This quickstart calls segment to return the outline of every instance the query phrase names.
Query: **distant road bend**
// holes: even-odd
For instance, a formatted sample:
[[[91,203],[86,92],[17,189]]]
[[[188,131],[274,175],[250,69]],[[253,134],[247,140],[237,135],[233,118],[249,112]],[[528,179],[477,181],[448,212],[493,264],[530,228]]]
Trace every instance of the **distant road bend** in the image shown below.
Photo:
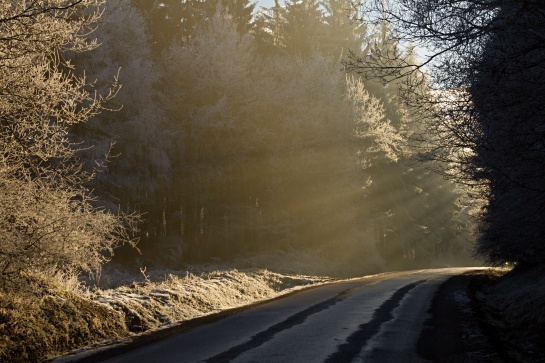
[[[253,307],[241,312],[140,347],[102,361],[109,363],[131,363],[240,362],[327,362],[425,362],[416,352],[416,345],[434,295],[441,284],[451,277],[472,270],[459,268],[387,273],[316,287],[290,296]]]

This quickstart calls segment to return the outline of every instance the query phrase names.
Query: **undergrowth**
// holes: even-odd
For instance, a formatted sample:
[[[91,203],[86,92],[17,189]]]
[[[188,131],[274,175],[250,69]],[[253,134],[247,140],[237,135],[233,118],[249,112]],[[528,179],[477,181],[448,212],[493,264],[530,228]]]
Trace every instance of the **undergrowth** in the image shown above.
[[[116,268],[110,268],[104,279],[109,285],[93,291],[85,288],[71,277],[58,277],[53,278],[33,277],[29,288],[24,291],[0,292],[0,363],[39,362],[72,352],[87,352],[102,345],[113,344],[118,340],[146,331],[158,329],[182,321],[272,298],[307,285],[331,281],[327,278],[280,274],[261,269],[238,270],[219,266],[190,266],[185,270],[180,271],[161,269],[153,269],[143,274],[132,274]]]

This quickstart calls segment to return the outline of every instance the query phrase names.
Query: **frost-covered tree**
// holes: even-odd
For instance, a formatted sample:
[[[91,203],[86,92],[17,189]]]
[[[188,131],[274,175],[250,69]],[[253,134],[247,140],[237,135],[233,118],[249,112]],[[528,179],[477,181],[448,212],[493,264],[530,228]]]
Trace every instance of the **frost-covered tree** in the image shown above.
[[[220,12],[197,32],[194,39],[171,47],[167,87],[170,97],[170,121],[184,139],[179,148],[172,150],[176,155],[177,182],[182,195],[180,201],[183,217],[182,236],[191,258],[214,256],[227,256],[252,249],[299,247],[327,248],[331,252],[344,252],[365,247],[361,209],[363,172],[356,155],[353,136],[355,124],[359,124],[360,147],[367,155],[391,152],[386,145],[395,144],[395,137],[388,141],[388,132],[394,132],[385,119],[372,114],[381,107],[361,89],[349,91],[344,74],[339,69],[337,57],[328,57],[317,52],[303,56],[284,53],[256,56],[252,37],[240,33],[229,15]],[[367,257],[374,256],[372,245]],[[368,103],[366,118],[362,113]]]
[[[336,241],[340,250],[346,236],[357,226],[357,217],[348,198],[358,199],[359,177],[356,160],[351,148],[351,135],[354,121],[351,108],[346,96],[344,77],[336,65],[336,61],[316,53],[311,57],[304,58],[289,56],[273,57],[263,62],[263,68],[261,72],[258,111],[261,116],[257,120],[266,137],[263,144],[263,153],[267,158],[263,200],[269,208],[269,216],[283,226],[285,233],[279,236],[279,242],[285,245],[304,246],[327,246],[334,249]]]
[[[274,54],[283,45],[283,30],[282,30],[285,17],[285,8],[281,5],[280,0],[275,0],[274,6],[267,8],[261,7],[260,11],[256,14],[255,25],[256,33],[255,35],[258,48],[261,54]]]
[[[323,10],[319,1],[311,0],[289,0],[282,3],[276,1],[274,6],[259,13],[256,21],[257,37],[261,44],[260,48],[269,53],[281,53],[302,56],[309,56],[327,46],[322,43],[324,36],[325,27]]]
[[[324,16],[323,11],[320,6],[320,2],[316,0],[287,0],[285,3],[285,15],[283,26],[283,47],[291,54],[295,54],[305,56],[318,50],[321,46],[321,42],[324,35]]]
[[[100,112],[103,103],[116,93],[115,85],[102,96],[95,96],[90,90],[86,79],[75,76],[72,64],[61,56],[66,51],[81,52],[92,48],[96,45],[88,40],[87,34],[99,17],[101,1],[87,0],[80,1],[53,0],[45,2],[3,2],[0,6],[0,182],[0,274],[3,288],[16,284],[30,273],[50,268],[83,270],[91,273],[97,272],[116,246],[127,238],[122,218],[102,209],[94,207],[90,192],[85,186],[94,173],[84,171],[76,156],[78,146],[70,142],[69,131],[71,127],[83,123]]]
[[[234,19],[219,7],[212,19],[201,27],[194,37],[183,43],[173,44],[169,50],[168,78],[165,83],[169,94],[169,112],[171,125],[182,143],[171,150],[174,154],[177,187],[182,191],[181,207],[183,215],[183,237],[192,258],[197,258],[212,247],[210,243],[220,244],[219,248],[229,249],[225,242],[221,247],[222,235],[231,233],[233,205],[247,203],[239,191],[245,180],[245,164],[253,143],[254,126],[247,112],[247,103],[253,99],[250,74],[253,60],[253,42],[250,35],[239,33]]]
[[[152,43],[152,47],[157,57],[162,56],[162,52],[170,46],[171,42],[175,40],[183,43],[191,38],[203,24],[213,18],[218,6],[228,12],[237,25],[237,29],[241,32],[247,32],[252,26],[252,21],[255,4],[250,3],[250,0],[169,0],[160,1],[158,0],[153,1],[147,0],[130,0],[139,10],[143,12],[147,21],[147,30],[151,35]]]
[[[335,58],[340,61],[351,50],[359,54],[367,39],[367,26],[362,23],[353,21],[360,16],[361,7],[352,7],[349,1],[342,0],[316,1],[299,0],[295,1],[276,1],[273,7],[263,9],[256,17],[256,36],[262,48],[268,52],[277,51],[285,51],[293,55],[307,56],[314,52],[318,52]]]
[[[324,19],[326,26],[323,37],[321,41],[321,49],[331,55],[339,57],[339,59],[343,59],[351,53],[359,54],[368,52],[364,48],[368,45],[369,41],[368,36],[368,30],[369,26],[364,22],[357,22],[364,10],[363,5],[353,6],[346,0],[329,0],[321,2],[324,8]]]
[[[376,236],[381,254],[392,268],[396,268],[437,263],[446,263],[469,258],[467,249],[459,248],[462,238],[469,239],[469,233],[459,233],[463,225],[467,231],[466,218],[456,200],[459,196],[458,188],[453,184],[431,174],[417,159],[417,153],[422,146],[412,141],[418,139],[425,143],[428,137],[419,130],[431,119],[427,111],[410,107],[405,96],[417,86],[422,93],[430,92],[429,84],[425,76],[411,73],[408,69],[415,59],[414,47],[403,52],[388,23],[382,20],[371,34],[366,52],[350,54],[344,64],[350,69],[354,66],[353,60],[358,59],[358,64],[369,68],[356,68],[368,91],[380,101],[392,128],[404,137],[395,144],[399,150],[394,163],[380,157],[368,171],[372,176],[373,183],[366,189],[368,207],[372,217]],[[383,73],[370,74],[369,69],[383,69]],[[400,73],[396,76],[390,73],[389,69],[397,69]],[[459,253],[450,253],[457,249]]]
[[[151,54],[150,38],[145,31],[145,23],[141,13],[132,6],[130,1],[107,2],[98,28],[93,34],[100,44],[96,49],[74,57],[80,68],[85,69],[86,77],[95,81],[95,88],[106,88],[110,80],[116,77],[121,85],[115,99],[107,103],[110,112],[104,112],[74,130],[74,134],[86,145],[94,145],[91,149],[82,151],[82,155],[91,165],[95,159],[104,158],[107,152],[110,156],[106,170],[95,178],[93,187],[106,203],[120,205],[124,208],[146,214],[146,221],[156,220],[160,224],[165,206],[161,200],[169,193],[170,175],[170,161],[167,153],[173,139],[165,121],[165,114],[160,104],[161,99],[156,89],[161,75],[160,71]],[[149,231],[146,223],[141,226],[144,234],[157,234],[157,230]]]

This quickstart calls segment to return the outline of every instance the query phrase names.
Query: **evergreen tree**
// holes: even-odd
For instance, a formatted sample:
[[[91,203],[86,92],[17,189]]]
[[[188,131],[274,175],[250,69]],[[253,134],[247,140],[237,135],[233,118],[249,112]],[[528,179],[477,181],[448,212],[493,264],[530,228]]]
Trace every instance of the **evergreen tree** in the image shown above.
[[[283,39],[283,27],[285,16],[285,8],[280,5],[280,0],[275,0],[275,5],[270,8],[264,8],[256,15],[255,26],[255,35],[259,53],[262,54],[273,54],[284,46]]]
[[[444,175],[471,188],[469,196],[483,211],[477,249],[478,253],[490,263],[501,264],[508,262],[531,265],[540,263],[544,248],[540,236],[542,232],[543,179],[540,174],[543,162],[541,122],[542,118],[540,92],[543,76],[543,3],[539,1],[460,1],[397,0],[384,6],[383,0],[376,8],[385,18],[394,21],[399,32],[398,38],[423,43],[430,52],[423,63],[404,64],[387,69],[387,76],[401,77],[410,76],[427,65],[436,91],[432,93],[418,94],[419,88],[410,89],[409,96],[418,101],[421,108],[433,115],[427,126],[428,144],[421,156],[427,160],[438,161],[435,167]],[[384,74],[377,66],[360,63],[355,68],[369,75]],[[388,57],[381,57],[377,65],[388,63]]]
[[[165,198],[170,194],[171,166],[167,151],[171,148],[172,140],[156,88],[161,76],[158,67],[151,54],[150,38],[145,31],[145,22],[140,11],[136,10],[129,0],[121,0],[115,3],[110,2],[106,4],[100,26],[94,34],[100,43],[98,48],[82,55],[70,55],[82,69],[86,69],[86,76],[95,80],[95,87],[102,88],[107,86],[109,80],[116,77],[122,86],[117,95],[108,105],[111,110],[92,118],[83,126],[79,126],[73,130],[83,145],[94,145],[93,148],[82,150],[81,155],[87,161],[87,165],[94,166],[94,160],[109,156],[108,162],[104,164],[107,168],[93,181],[93,188],[105,204],[144,214],[146,219],[139,226],[141,230],[140,248],[147,252],[149,240],[165,235],[162,227],[165,208]],[[127,250],[131,254],[135,251]]]
[[[321,43],[324,35],[324,15],[318,0],[288,0],[285,4],[285,19],[282,30],[283,34],[283,44],[285,48],[290,54],[307,56],[313,52],[320,50],[322,45]]]
[[[327,0],[322,2],[325,13],[324,20],[327,26],[324,32],[325,33],[321,41],[321,49],[328,54],[339,57],[339,59],[343,59],[351,53],[359,54],[368,52],[364,48],[368,42],[368,35],[367,33],[368,27],[366,23],[357,21],[362,15],[363,5],[353,6],[349,1],[343,0]]]
[[[195,35],[198,28],[211,19],[219,6],[231,16],[237,25],[238,30],[242,32],[247,32],[251,27],[255,4],[251,4],[249,0],[169,0],[161,1],[157,0],[153,1],[147,0],[132,0],[136,7],[144,13],[148,23],[147,29],[152,38],[154,52],[159,56],[170,44],[174,40],[185,42]]]
[[[211,21],[201,27],[195,36],[183,44],[171,46],[169,56],[167,88],[170,94],[169,117],[173,127],[184,142],[171,150],[175,162],[175,188],[182,192],[181,208],[183,212],[183,238],[186,243],[191,258],[198,259],[211,254],[231,253],[230,249],[237,246],[229,246],[225,238],[231,233],[232,205],[245,203],[244,194],[238,194],[244,174],[243,164],[248,150],[252,145],[252,124],[246,112],[246,102],[252,99],[251,90],[250,71],[253,59],[253,47],[251,35],[239,33],[233,18],[218,9]]]
[[[373,182],[366,190],[367,202],[376,235],[379,251],[386,261],[391,264],[390,268],[406,268],[412,266],[427,266],[434,261],[447,263],[451,261],[469,260],[469,249],[458,248],[458,254],[452,255],[453,246],[460,246],[462,239],[469,240],[469,227],[457,201],[459,193],[452,183],[431,174],[418,160],[417,151],[426,141],[426,135],[422,134],[419,127],[430,120],[430,115],[411,108],[406,103],[403,97],[407,91],[416,85],[421,88],[421,92],[429,92],[429,86],[426,79],[407,72],[405,76],[397,78],[387,73],[381,78],[371,78],[364,81],[367,90],[381,101],[385,109],[385,115],[393,128],[404,138],[396,144],[399,149],[395,162],[383,158],[378,160],[367,170]],[[381,22],[375,31],[367,54],[359,55],[359,61],[366,64],[379,63],[386,67],[397,68],[414,63],[414,48],[410,47],[404,55],[400,50],[399,44],[392,36],[387,22]],[[460,224],[465,227],[466,233],[460,231]],[[420,144],[409,141],[418,139]]]

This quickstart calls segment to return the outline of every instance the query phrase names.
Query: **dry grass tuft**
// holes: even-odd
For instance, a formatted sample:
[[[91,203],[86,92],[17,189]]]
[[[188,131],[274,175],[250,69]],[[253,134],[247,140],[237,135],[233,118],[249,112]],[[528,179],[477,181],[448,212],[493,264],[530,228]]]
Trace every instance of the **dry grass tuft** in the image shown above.
[[[112,339],[127,335],[127,331],[121,315],[108,307],[89,300],[75,293],[56,286],[40,282],[41,286],[33,292],[25,292],[18,294],[0,293],[0,362],[40,362],[47,358],[60,354],[80,346],[107,339]]]
[[[275,297],[282,293],[298,287],[319,282],[330,281],[326,278],[315,278],[298,275],[294,276],[283,275],[264,270],[253,270],[239,271],[235,269],[223,269],[209,270],[209,266],[202,269],[199,274],[198,269],[192,272],[168,271],[162,270],[150,271],[148,281],[137,282],[111,289],[97,291],[90,295],[92,299],[113,308],[125,316],[125,321],[129,330],[136,333],[157,328],[174,322],[187,320],[223,310],[242,306]],[[163,274],[163,278],[158,280],[156,276]]]

